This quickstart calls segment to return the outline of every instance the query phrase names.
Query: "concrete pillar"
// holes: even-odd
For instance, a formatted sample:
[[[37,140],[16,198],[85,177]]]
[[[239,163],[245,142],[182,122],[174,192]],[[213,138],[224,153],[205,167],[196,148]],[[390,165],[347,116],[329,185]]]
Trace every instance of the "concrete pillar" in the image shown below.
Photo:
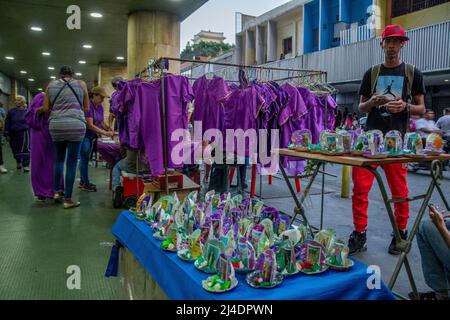
[[[127,65],[123,63],[100,63],[98,73],[98,85],[104,88],[110,97],[114,90],[112,86],[111,81],[114,77],[120,76],[126,79],[128,74],[127,71]],[[109,111],[110,103],[109,99],[105,99],[103,105],[104,109],[105,119],[108,117]]]
[[[157,59],[161,57],[169,57],[178,58],[180,55],[180,21],[176,16],[166,13],[155,11],[138,11],[129,14],[128,19],[128,78],[131,79],[148,65],[149,59]],[[170,61],[170,72],[179,73],[180,64]]]
[[[243,56],[243,37],[240,35],[236,35],[235,44],[234,63],[239,65],[243,64],[244,59]]]
[[[267,28],[267,58],[268,62],[274,61],[278,60],[277,49],[277,25],[275,21],[268,21]]]
[[[264,50],[265,44],[264,46],[265,38],[264,40],[265,32],[265,28],[262,26],[257,26],[256,29],[256,65],[260,65],[265,63],[265,54]]]
[[[10,109],[13,107],[14,107],[16,96],[17,98],[18,92],[18,83],[16,79],[11,78],[11,93],[9,96],[8,102],[9,106],[4,106],[5,110]]]
[[[246,45],[245,60],[245,64],[248,65],[254,65],[255,63],[255,35],[253,31],[247,29],[246,34]]]

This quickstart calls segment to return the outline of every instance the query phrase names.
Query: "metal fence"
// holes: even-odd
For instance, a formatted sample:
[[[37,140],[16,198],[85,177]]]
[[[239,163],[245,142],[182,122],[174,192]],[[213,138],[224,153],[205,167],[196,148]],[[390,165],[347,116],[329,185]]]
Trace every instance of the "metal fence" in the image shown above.
[[[367,25],[363,25],[358,27],[340,31],[340,45],[343,46],[352,44],[358,42],[368,40],[374,37],[375,37],[375,33],[373,29],[369,28],[369,26]]]

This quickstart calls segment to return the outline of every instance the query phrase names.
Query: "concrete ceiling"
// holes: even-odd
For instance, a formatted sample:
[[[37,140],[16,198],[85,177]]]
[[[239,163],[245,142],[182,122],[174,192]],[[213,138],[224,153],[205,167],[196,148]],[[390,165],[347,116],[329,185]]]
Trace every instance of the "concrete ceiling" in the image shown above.
[[[27,85],[32,92],[36,92],[38,88],[45,88],[52,75],[56,76],[61,65],[69,65],[82,74],[81,78],[91,85],[98,80],[98,64],[102,62],[118,62],[116,56],[123,56],[126,60],[127,50],[127,15],[133,11],[146,10],[155,10],[167,12],[177,15],[182,21],[204,4],[207,0],[57,0],[0,0],[0,71],[11,77],[21,80]],[[66,26],[66,21],[69,16],[66,12],[68,6],[76,4],[81,8],[81,30],[69,30]],[[103,14],[102,18],[97,19],[90,16],[91,11]],[[43,28],[43,32],[34,32],[30,30],[31,25]],[[83,49],[83,44],[93,45],[92,49]],[[43,51],[51,52],[51,56],[42,56]],[[6,60],[5,56],[14,56],[14,60]],[[79,60],[85,60],[87,64],[78,64]],[[21,70],[27,71],[27,74],[20,74]],[[49,70],[48,66],[55,67],[55,70]],[[27,81],[31,77],[35,82]]]

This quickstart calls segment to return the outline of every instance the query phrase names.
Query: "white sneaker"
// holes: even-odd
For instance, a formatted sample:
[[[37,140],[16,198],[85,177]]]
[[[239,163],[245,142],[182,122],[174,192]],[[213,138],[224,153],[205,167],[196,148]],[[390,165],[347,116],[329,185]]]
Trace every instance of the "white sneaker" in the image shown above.
[[[29,172],[30,170],[30,168],[28,167],[24,167],[23,170],[25,172]]]
[[[8,172],[8,171],[2,164],[0,167],[0,173],[4,174]]]

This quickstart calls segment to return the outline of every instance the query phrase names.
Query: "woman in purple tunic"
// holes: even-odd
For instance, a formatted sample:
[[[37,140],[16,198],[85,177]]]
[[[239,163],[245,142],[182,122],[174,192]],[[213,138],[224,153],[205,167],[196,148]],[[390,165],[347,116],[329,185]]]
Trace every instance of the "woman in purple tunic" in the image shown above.
[[[49,132],[48,115],[44,113],[39,113],[38,111],[44,103],[45,93],[40,93],[34,97],[28,110],[25,115],[25,119],[30,129],[31,169],[31,180],[33,191],[38,201],[44,201],[47,199],[52,199],[54,195],[53,184],[53,161],[49,161],[53,156],[53,152],[54,152],[52,139]]]
[[[24,172],[29,172],[30,155],[29,146],[29,127],[25,120],[25,115],[27,106],[25,98],[22,96],[17,96],[15,100],[15,107],[9,111],[5,121],[5,127],[4,136],[9,140],[12,151],[17,164],[17,169],[20,170],[23,168]]]

